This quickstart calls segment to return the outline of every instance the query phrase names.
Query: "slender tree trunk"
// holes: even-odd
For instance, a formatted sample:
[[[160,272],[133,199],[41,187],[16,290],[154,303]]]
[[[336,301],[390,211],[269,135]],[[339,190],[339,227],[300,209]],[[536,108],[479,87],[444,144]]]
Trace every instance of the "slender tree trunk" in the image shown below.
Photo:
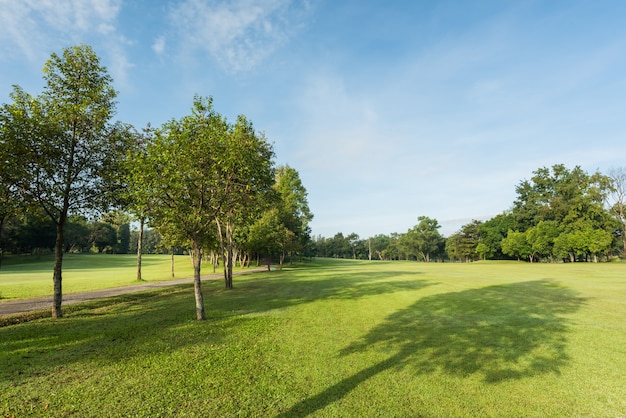
[[[197,244],[195,240],[192,240],[192,254],[194,269],[194,291],[196,308],[196,312],[197,320],[206,320],[205,314],[202,291],[201,290],[201,258],[202,256],[201,251]]]
[[[62,213],[56,226],[55,258],[53,270],[53,295],[52,318],[62,318],[62,270],[64,239],[64,231],[65,217]]]
[[[226,224],[227,252],[227,264],[228,262],[226,280],[225,284],[226,289],[232,289],[233,287],[232,277],[233,271],[233,235],[232,226],[229,221]]]
[[[138,234],[137,260],[137,281],[141,281],[142,279],[142,273],[141,269],[142,267],[142,245],[144,229],[144,220],[143,216],[140,220],[140,226]]]
[[[2,216],[0,219],[0,241],[1,239],[2,233],[5,217],[6,216]],[[4,250],[1,246],[0,248],[0,270],[2,267],[2,265]],[[1,240],[0,243],[1,245]]]
[[[175,261],[174,252],[174,248],[172,248],[171,251],[171,277],[175,277]]]
[[[623,248],[622,258],[625,259],[626,259],[626,222],[623,222],[622,232]],[[623,216],[622,219],[625,219]]]
[[[223,264],[224,279],[226,288],[228,288],[228,278],[227,261],[228,255],[227,257],[225,245],[222,233],[221,226],[219,219],[215,218],[218,232],[218,237],[221,251],[221,255]]]

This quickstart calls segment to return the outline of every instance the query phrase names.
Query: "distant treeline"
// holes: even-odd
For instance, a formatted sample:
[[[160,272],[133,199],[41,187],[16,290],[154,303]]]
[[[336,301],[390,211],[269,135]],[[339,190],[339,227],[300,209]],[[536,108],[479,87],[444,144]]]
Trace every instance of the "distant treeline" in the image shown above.
[[[83,216],[70,216],[67,222],[64,238],[64,248],[66,253],[83,253],[87,252],[124,254],[137,252],[138,231],[131,228],[130,217],[122,212],[109,212],[96,221],[91,221]],[[38,255],[52,253],[54,249],[56,236],[56,226],[50,218],[42,214],[28,213],[23,216],[9,219],[0,233],[0,248],[4,253],[17,254],[33,254]],[[155,253],[165,253],[172,250],[161,245],[161,237],[155,230],[144,230],[142,253],[146,254]]]
[[[555,165],[550,168],[541,168],[535,171],[530,180],[523,180],[516,188],[517,197],[511,208],[486,221],[474,220],[449,237],[443,237],[438,231],[440,227],[437,220],[424,216],[418,217],[418,224],[403,233],[383,234],[363,239],[354,233],[346,235],[338,233],[332,238],[316,237],[312,243],[313,253],[321,257],[392,260],[443,261],[463,261],[516,259],[530,262],[545,261],[602,261],[624,256],[626,247],[626,170],[622,168],[611,170],[608,176],[597,172],[590,175],[578,166],[571,170],[562,165]]]

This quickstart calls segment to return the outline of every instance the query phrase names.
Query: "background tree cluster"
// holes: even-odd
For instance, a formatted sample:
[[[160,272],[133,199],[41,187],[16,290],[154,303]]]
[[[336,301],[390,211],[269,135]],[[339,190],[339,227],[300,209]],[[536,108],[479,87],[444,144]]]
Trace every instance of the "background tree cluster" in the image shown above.
[[[608,176],[597,172],[590,175],[577,166],[571,169],[559,164],[551,167],[537,169],[529,180],[523,180],[516,188],[517,197],[510,209],[486,221],[473,220],[448,237],[442,237],[438,231],[440,227],[436,219],[420,216],[416,225],[405,232],[360,239],[355,233],[345,236],[340,232],[332,238],[316,237],[313,250],[317,256],[330,257],[393,260],[401,259],[422,261],[443,260],[471,261],[482,259],[521,259],[529,261],[597,261],[615,254],[624,256],[626,245],[626,220],[625,211],[626,169],[612,169]]]

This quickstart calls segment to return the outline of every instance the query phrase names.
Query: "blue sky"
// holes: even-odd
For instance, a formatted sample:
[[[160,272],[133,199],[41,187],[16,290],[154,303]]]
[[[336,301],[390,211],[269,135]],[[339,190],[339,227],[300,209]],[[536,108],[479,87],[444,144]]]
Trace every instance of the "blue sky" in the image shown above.
[[[189,113],[194,94],[213,97],[216,110],[231,120],[243,113],[274,143],[278,164],[289,164],[300,172],[315,218],[311,225],[314,235],[333,236],[336,232],[357,233],[363,238],[380,233],[405,232],[423,215],[438,219],[446,236],[473,219],[486,220],[509,208],[515,198],[515,186],[539,167],[562,163],[571,168],[578,164],[589,172],[626,166],[626,1],[519,1],[229,0],[0,0],[0,102],[7,103],[14,83],[37,95],[43,88],[41,68],[51,53],[79,43],[91,44],[111,74],[119,94],[116,118],[140,128],[150,122],[154,127]]]

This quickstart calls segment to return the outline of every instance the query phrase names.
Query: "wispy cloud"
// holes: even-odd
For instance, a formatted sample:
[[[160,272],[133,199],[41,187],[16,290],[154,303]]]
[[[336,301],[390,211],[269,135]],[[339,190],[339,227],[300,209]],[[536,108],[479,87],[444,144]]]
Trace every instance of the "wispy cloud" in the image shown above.
[[[245,71],[256,67],[278,48],[286,43],[297,26],[299,26],[311,7],[308,2],[300,2],[289,0],[245,0],[221,1],[186,0],[175,8],[171,14],[172,25],[180,31],[182,46],[196,50],[203,50],[209,53],[211,57],[223,70],[233,73]]]
[[[158,55],[162,55],[164,53],[166,44],[164,36],[158,36],[153,43],[152,48],[154,52]]]
[[[4,59],[10,60],[22,56],[35,65],[40,66],[50,53],[59,50],[72,44],[89,43],[97,40],[106,51],[112,74],[116,80],[124,82],[130,63],[125,52],[125,47],[128,42],[123,36],[117,33],[116,22],[121,6],[121,0],[0,0],[0,50]]]

